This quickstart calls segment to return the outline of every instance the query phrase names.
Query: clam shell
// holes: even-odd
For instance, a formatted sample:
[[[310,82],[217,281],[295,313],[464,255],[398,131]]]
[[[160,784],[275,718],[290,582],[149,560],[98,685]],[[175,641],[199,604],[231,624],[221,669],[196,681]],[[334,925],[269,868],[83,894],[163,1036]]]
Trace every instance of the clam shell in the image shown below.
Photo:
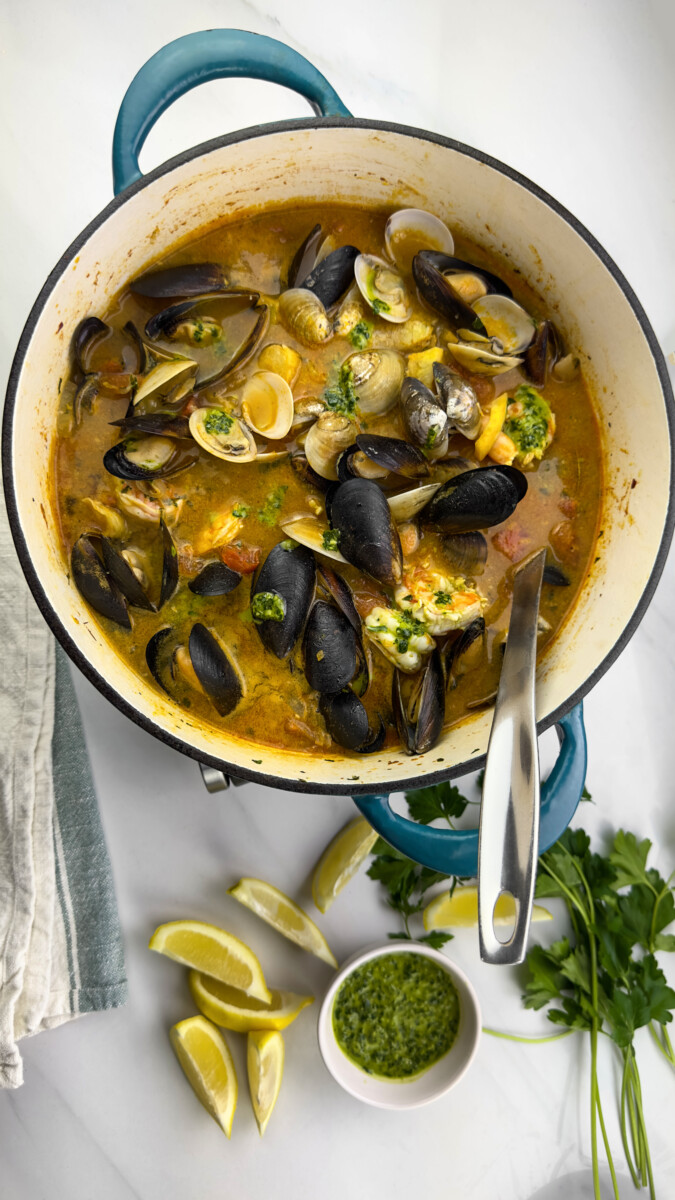
[[[282,322],[289,332],[310,345],[319,345],[329,340],[333,333],[331,324],[321,300],[312,292],[303,288],[292,288],[283,293],[279,301],[279,315]]]
[[[493,376],[505,373],[520,365],[524,361],[521,357],[506,355],[496,355],[478,343],[448,343],[447,350],[461,365],[474,374],[481,374]]]
[[[133,399],[134,405],[150,398],[157,399],[167,395],[181,384],[187,385],[184,394],[188,392],[197,373],[197,363],[187,358],[178,358],[173,360],[162,362],[157,365],[144,377],[137,390]]]
[[[257,448],[254,437],[245,424],[222,408],[214,407],[195,409],[190,416],[190,433],[199,446],[210,454],[229,462],[249,462],[256,458]]]
[[[354,353],[346,360],[346,364],[352,372],[354,389],[358,398],[358,406],[361,412],[367,414],[382,414],[387,412],[397,401],[405,374],[405,363],[401,354],[394,350],[381,349]]]
[[[262,371],[257,372],[247,380],[242,393],[242,415],[251,429],[270,440],[277,440],[287,436],[293,421],[294,407],[292,391],[287,381],[280,375],[272,371]]]
[[[491,294],[476,300],[472,306],[482,322],[489,337],[496,337],[503,346],[505,355],[518,355],[524,352],[534,339],[536,332],[535,323],[526,311],[514,300],[503,295]]]
[[[410,272],[413,256],[421,250],[433,250],[452,256],[454,252],[454,240],[448,228],[440,218],[425,210],[410,208],[395,211],[389,218],[385,228],[384,238],[387,254],[403,272]]]
[[[285,523],[281,527],[282,531],[290,538],[302,545],[315,552],[343,563],[347,561],[337,549],[326,548],[324,544],[324,535],[332,533],[326,522],[314,517],[299,517]]]
[[[353,443],[354,431],[354,423],[347,417],[326,410],[308,430],[304,445],[305,456],[310,466],[316,473],[325,479],[338,480],[336,465],[339,454]]]
[[[385,320],[397,324],[405,322],[412,315],[412,306],[405,282],[399,271],[384,260],[372,255],[361,254],[357,258],[354,265],[355,278],[362,295],[374,312]]]

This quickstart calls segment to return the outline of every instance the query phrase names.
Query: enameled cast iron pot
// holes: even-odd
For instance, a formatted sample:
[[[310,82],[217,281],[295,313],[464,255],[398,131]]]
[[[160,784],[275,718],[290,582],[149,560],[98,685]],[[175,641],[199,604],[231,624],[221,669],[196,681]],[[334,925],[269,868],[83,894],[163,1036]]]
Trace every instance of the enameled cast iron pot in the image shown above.
[[[337,748],[327,758],[254,747],[202,726],[139,678],[111,650],[73,584],[60,547],[50,493],[50,462],[54,443],[59,379],[68,375],[71,332],[84,316],[103,313],[126,282],[202,226],[256,209],[322,199],[382,207],[423,207],[441,216],[452,229],[509,258],[536,287],[573,346],[583,347],[583,369],[592,389],[602,431],[606,491],[599,551],[574,610],[538,668],[537,707],[539,731],[557,723],[562,751],[542,795],[541,848],[559,836],[576,807],[585,775],[585,747],[579,702],[625,646],[649,604],[670,544],[673,520],[671,494],[673,399],[663,358],[646,316],[626,280],[596,240],[550,196],[507,166],[451,139],[410,127],[353,119],[325,78],[296,52],[268,38],[235,30],[213,30],[180,38],[157,53],[138,73],[124,98],[114,136],[115,199],[70,246],[44,285],[21,337],[10,378],[3,432],[4,479],[12,530],[25,574],[45,618],[71,658],[107,698],[142,727],[180,751],[238,777],[292,790],[351,794],[386,839],[427,865],[465,875],[475,874],[477,835],[421,828],[392,814],[386,794],[478,768],[486,751],[492,712],[480,712],[450,732],[423,758],[385,751],[361,758],[342,756]],[[200,82],[235,75],[263,78],[292,88],[307,98],[317,116],[251,128],[190,149],[143,177],[136,157],[151,126],[171,102]]]

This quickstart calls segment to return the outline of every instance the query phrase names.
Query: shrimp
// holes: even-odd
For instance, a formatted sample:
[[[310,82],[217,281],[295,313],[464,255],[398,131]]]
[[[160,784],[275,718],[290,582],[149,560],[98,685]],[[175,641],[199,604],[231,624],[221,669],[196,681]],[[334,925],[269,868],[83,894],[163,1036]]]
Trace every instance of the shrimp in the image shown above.
[[[463,576],[452,577],[441,574],[428,560],[404,568],[402,581],[395,591],[396,602],[402,610],[424,624],[431,634],[439,635],[465,627],[480,615],[486,606],[486,599],[474,588],[468,586]]]

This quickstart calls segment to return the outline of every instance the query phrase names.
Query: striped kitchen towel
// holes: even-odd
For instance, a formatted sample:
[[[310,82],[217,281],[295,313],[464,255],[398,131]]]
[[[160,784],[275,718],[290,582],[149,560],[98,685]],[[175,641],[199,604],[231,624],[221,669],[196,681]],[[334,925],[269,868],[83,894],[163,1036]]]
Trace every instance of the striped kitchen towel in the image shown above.
[[[76,699],[65,655],[57,647],[25,584],[11,540],[3,505],[0,499],[0,626],[3,632],[3,670],[0,679],[0,1087],[18,1087],[23,1081],[23,1064],[17,1043],[24,1037],[55,1026],[84,1013],[123,1005],[127,991],[122,943],[109,862]]]

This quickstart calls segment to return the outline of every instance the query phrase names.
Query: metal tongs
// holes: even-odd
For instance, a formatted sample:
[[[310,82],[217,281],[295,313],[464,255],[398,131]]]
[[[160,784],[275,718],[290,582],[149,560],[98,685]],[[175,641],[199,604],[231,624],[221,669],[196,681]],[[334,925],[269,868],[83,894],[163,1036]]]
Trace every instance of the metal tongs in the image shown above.
[[[479,829],[478,888],[479,936],[481,958],[490,964],[509,965],[521,962],[525,956],[534,892],[539,834],[540,777],[535,710],[535,671],[539,602],[546,552],[543,548],[525,561],[515,573],[509,629],[486,761]],[[515,902],[515,925],[508,940],[500,941],[496,936],[494,922],[495,905],[502,892],[510,893]]]

